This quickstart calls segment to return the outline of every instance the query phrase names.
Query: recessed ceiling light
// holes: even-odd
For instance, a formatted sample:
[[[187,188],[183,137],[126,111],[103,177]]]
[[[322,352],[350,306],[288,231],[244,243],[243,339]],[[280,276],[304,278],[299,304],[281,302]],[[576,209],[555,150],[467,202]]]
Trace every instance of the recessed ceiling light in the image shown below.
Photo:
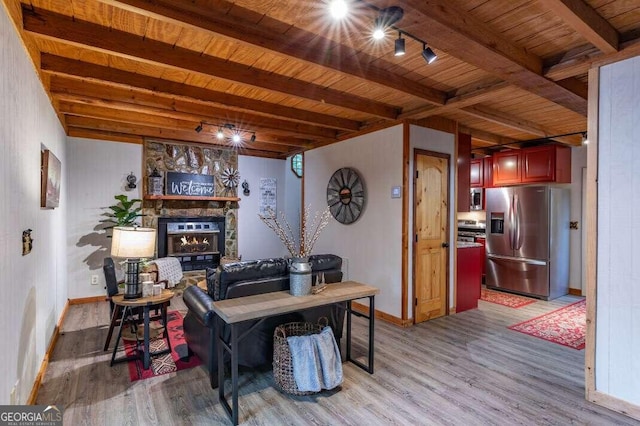
[[[337,20],[343,19],[348,13],[348,8],[347,4],[345,0],[332,0],[329,6],[330,13],[333,18]]]

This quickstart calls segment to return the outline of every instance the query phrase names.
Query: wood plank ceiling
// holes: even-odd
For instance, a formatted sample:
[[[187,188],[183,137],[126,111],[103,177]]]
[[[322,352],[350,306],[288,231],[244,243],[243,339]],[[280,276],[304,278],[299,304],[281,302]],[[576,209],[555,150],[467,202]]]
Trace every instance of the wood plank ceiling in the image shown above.
[[[327,0],[189,0],[2,0],[31,55],[66,130],[72,136],[139,143],[146,137],[228,145],[232,142],[214,137],[220,126],[233,124],[243,137],[239,150],[242,154],[280,158],[323,144],[342,140],[369,128],[405,120],[426,125],[442,118],[457,121],[461,130],[471,134],[476,148],[586,131],[587,71],[594,64],[605,64],[640,54],[640,2],[621,0],[407,0],[394,3],[384,0],[350,1],[350,13],[341,22],[330,19]],[[391,6],[401,6],[405,13],[381,41],[373,41],[370,34],[379,10]],[[405,36],[407,55],[392,55],[399,29],[415,37]],[[439,55],[436,61],[428,65],[421,56],[423,41]],[[561,143],[581,144],[581,134],[554,138]]]

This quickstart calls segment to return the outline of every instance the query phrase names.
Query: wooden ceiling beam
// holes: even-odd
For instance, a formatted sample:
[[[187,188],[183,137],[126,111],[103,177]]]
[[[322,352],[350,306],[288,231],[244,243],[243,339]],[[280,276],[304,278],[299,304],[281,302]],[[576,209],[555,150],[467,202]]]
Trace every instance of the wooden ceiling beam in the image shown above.
[[[585,116],[587,112],[587,100],[581,96],[542,76],[542,59],[514,45],[492,31],[482,22],[465,12],[454,7],[449,0],[406,0],[405,5],[405,14],[399,25],[402,29],[408,31],[453,56],[488,72],[512,84]],[[384,7],[385,0],[372,0],[376,6]]]
[[[101,2],[161,21],[206,32],[213,35],[222,35],[232,40],[272,51],[272,52],[328,68],[360,78],[421,98],[435,105],[444,105],[446,93],[391,72],[374,64],[380,60],[324,37],[292,26],[287,29],[286,34],[276,32],[253,21],[244,20],[240,17],[252,15],[248,10],[237,5],[227,4],[234,7],[234,16],[220,12],[221,5],[216,8],[204,8],[200,5],[189,2],[179,2],[164,0],[156,0],[152,2],[145,0],[100,0]]]
[[[634,57],[640,55],[640,37],[620,43],[620,50],[614,53],[606,54],[602,53],[599,49],[588,46],[589,47],[582,46],[569,52],[562,58],[554,64],[548,64],[545,68],[544,73],[545,77],[554,80],[563,80],[568,78],[586,74],[591,67],[602,66]]]
[[[43,53],[41,57],[41,68],[43,72],[64,76],[86,79],[114,87],[130,87],[144,90],[157,94],[177,96],[186,100],[194,100],[205,102],[209,105],[214,104],[217,108],[221,106],[236,111],[249,111],[271,117],[279,117],[305,123],[310,123],[341,130],[357,131],[362,126],[360,122],[335,116],[313,112],[225,93],[151,77],[54,55]]]
[[[82,98],[62,94],[55,97],[59,100],[59,111],[65,114],[110,120],[136,124],[155,125],[159,127],[180,128],[185,129],[189,127],[195,130],[200,120],[178,114],[155,114],[155,111],[146,110],[142,108],[129,109],[125,108],[114,108],[114,104],[106,104],[100,101],[96,102]],[[245,130],[249,133],[256,131],[257,141],[306,148],[310,148],[311,142],[292,138],[289,134],[276,131],[271,133],[269,130],[259,131],[246,125],[246,123],[237,124],[237,128]],[[206,134],[213,135],[217,129],[217,126],[205,125]]]
[[[471,106],[469,107],[461,108],[460,111],[477,118],[485,120],[507,127],[524,132],[543,137],[547,137],[563,133],[544,128],[535,123],[516,117],[500,111],[485,107],[477,106]],[[558,137],[552,139],[566,144],[575,145],[573,138],[565,137]]]
[[[615,28],[605,19],[601,16],[590,6],[582,0],[537,0],[540,4],[549,9],[558,16],[568,25],[580,34],[588,41],[604,53],[613,53],[618,51],[619,39],[619,35]]]
[[[120,142],[136,144],[144,144],[144,137],[136,135],[133,135],[115,132],[95,130],[82,128],[70,127],[67,133],[68,136],[81,138],[101,140],[112,142]]]
[[[186,102],[182,100],[156,96],[144,93],[136,93],[125,89],[101,86],[95,83],[69,80],[65,81],[56,76],[53,77],[50,90],[55,99],[59,100],[132,112],[137,112],[165,117],[199,122],[203,121],[212,124],[221,124],[230,123],[243,128],[250,128],[257,132],[264,132],[273,134],[290,135],[305,139],[323,139],[336,140],[337,132],[332,129],[327,129],[284,120],[273,119],[216,108],[197,103]]]
[[[446,105],[439,107],[428,105],[400,114],[400,118],[405,119],[421,119],[451,111],[457,110],[463,107],[477,104],[489,99],[495,98],[496,94],[500,91],[511,86],[508,82],[492,79],[485,80],[473,83],[451,92],[448,96]]]
[[[494,146],[499,146],[503,145],[507,146],[518,142],[516,139],[508,138],[492,133],[472,128],[465,126],[459,126],[459,131],[462,133],[468,134],[472,136],[472,140],[478,140],[483,142],[487,145]]]
[[[36,36],[102,52],[180,71],[185,71],[285,94],[296,98],[307,99],[373,115],[381,118],[395,119],[400,112],[397,107],[313,84],[309,82],[265,71],[211,56],[203,55],[193,51],[150,39],[144,39],[128,33],[44,10],[23,6],[23,27],[25,31]]]
[[[206,143],[212,145],[230,148],[236,147],[233,143],[225,141],[218,141],[212,133],[197,133],[192,129],[162,127],[140,123],[131,123],[100,118],[71,115],[65,115],[66,122],[69,127],[73,127],[114,132],[145,137],[153,137],[178,140],[189,142]],[[290,149],[286,146],[267,143],[255,142],[250,144],[251,149],[265,150],[280,153],[286,153]],[[242,146],[249,147],[249,143],[244,142]]]

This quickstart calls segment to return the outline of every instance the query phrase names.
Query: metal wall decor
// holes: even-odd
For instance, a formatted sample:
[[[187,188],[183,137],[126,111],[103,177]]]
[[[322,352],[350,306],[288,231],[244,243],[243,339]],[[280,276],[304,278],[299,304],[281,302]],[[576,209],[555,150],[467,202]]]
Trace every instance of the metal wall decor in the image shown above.
[[[226,168],[221,174],[221,180],[224,186],[229,189],[237,188],[239,181],[240,175],[237,169],[231,168]]]
[[[334,173],[329,180],[327,187],[327,202],[331,213],[338,222],[345,224],[350,224],[356,221],[360,217],[365,205],[366,194],[364,184],[359,175],[353,168],[341,168]]]

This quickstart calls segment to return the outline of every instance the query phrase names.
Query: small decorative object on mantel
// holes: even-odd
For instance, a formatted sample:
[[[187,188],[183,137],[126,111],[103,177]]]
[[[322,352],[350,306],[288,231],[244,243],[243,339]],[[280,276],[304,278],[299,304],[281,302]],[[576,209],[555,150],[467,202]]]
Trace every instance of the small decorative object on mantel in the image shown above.
[[[148,195],[163,195],[163,180],[161,175],[155,167],[152,172],[148,178]]]
[[[171,172],[167,172],[166,184],[167,188],[166,191],[167,195],[194,196],[207,196],[211,197],[215,196],[215,179],[213,175]]]
[[[28,229],[23,231],[22,236],[22,255],[24,256],[30,253],[32,249],[32,246],[33,240],[31,236],[32,229]]]
[[[280,213],[280,219],[272,209],[268,208],[266,215],[258,215],[261,220],[271,229],[274,231],[291,255],[290,266],[290,293],[295,296],[301,296],[311,294],[312,286],[311,266],[307,260],[322,230],[326,227],[329,222],[330,214],[328,207],[321,212],[316,212],[311,221],[310,206],[307,206],[301,219],[301,232],[299,233],[300,241],[296,238],[290,225],[286,219],[283,212]]]

